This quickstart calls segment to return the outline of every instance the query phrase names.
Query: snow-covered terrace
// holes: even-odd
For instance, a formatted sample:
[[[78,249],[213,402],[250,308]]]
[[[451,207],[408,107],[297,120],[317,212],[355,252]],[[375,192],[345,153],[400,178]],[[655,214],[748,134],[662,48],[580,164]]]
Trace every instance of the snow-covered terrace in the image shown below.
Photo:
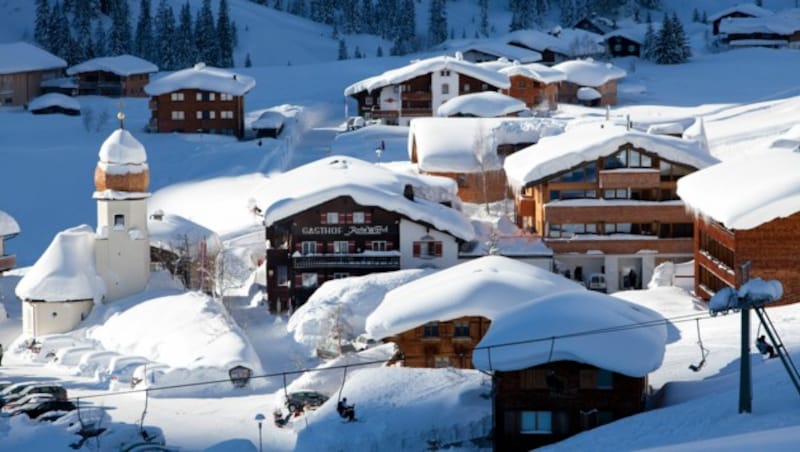
[[[0,44],[0,74],[9,74],[32,71],[38,71],[52,69],[58,69],[67,67],[66,61],[36,46],[23,42],[17,42],[13,43]]]
[[[153,96],[160,95],[185,89],[195,89],[241,96],[247,93],[255,87],[256,82],[254,78],[223,69],[209,66],[201,62],[192,67],[174,72],[152,81],[146,85],[144,89],[147,94]]]
[[[800,173],[797,169],[800,165],[800,153],[784,149],[771,149],[762,153],[756,158],[743,158],[731,159],[688,175],[678,181],[677,193],[689,207],[693,209],[700,215],[712,218],[731,230],[744,230],[751,229],[778,218],[784,218],[800,212]]]
[[[492,320],[508,310],[538,296],[565,291],[586,291],[582,286],[558,274],[509,258],[498,256],[487,256],[454,266],[405,284],[388,292],[381,303],[366,320],[366,333],[374,338],[384,338],[398,334],[432,321],[446,321],[467,316],[480,316]]]
[[[94,58],[68,68],[66,72],[70,76],[82,73],[100,71],[113,73],[117,75],[126,77],[135,74],[153,73],[159,70],[155,64],[141,58],[131,55],[120,55],[114,56]]]
[[[480,117],[500,117],[522,112],[527,111],[525,103],[515,98],[497,92],[487,91],[486,92],[474,93],[458,96],[441,105],[437,110],[437,116],[449,116],[460,115]]]
[[[642,377],[659,368],[663,361],[667,340],[667,329],[666,322],[661,315],[645,307],[594,291],[582,290],[578,291],[564,291],[536,298],[500,313],[494,318],[488,331],[473,353],[472,361],[476,368],[487,371],[511,371],[524,369],[554,361],[569,360],[583,363],[635,377]],[[652,322],[648,327],[630,328],[596,334],[574,334],[592,331],[603,330]]]
[[[564,129],[560,123],[550,120],[534,118],[417,118],[410,122],[408,150],[410,160],[414,150],[413,146],[415,141],[416,145],[417,167],[424,172],[438,172],[477,173],[483,170],[496,170],[502,168],[502,163],[496,151],[496,147],[501,144],[533,143],[539,141],[540,137],[559,133]],[[483,140],[483,165],[479,160],[476,150],[476,138]]]
[[[662,135],[654,135],[604,122],[596,122],[569,128],[562,134],[542,138],[537,144],[519,151],[507,157],[504,166],[510,184],[516,191],[530,183],[536,182],[557,173],[617,152],[620,146],[629,143],[637,147],[645,149],[673,162],[685,164],[700,169],[714,164],[719,161],[710,155],[698,142]]]
[[[598,62],[590,58],[582,60],[572,60],[563,62],[553,66],[553,68],[562,72],[566,75],[566,81],[582,86],[595,87],[601,86],[612,80],[621,79],[627,75],[626,71],[610,63]]]
[[[416,196],[431,189],[437,193],[444,187],[452,197],[455,186],[453,180],[436,187],[429,184],[430,178],[422,178],[394,172],[389,169],[351,157],[330,156],[271,177],[270,184],[271,189],[267,196],[259,200],[267,226],[317,205],[342,196],[351,196],[359,205],[374,206],[398,213],[412,220],[425,223],[465,241],[472,240],[475,235],[473,227],[467,218],[455,209]],[[410,201],[403,195],[406,184],[415,187],[415,199]]]
[[[484,68],[479,65],[462,59],[449,56],[438,56],[422,60],[416,60],[403,67],[387,71],[379,75],[368,78],[355,83],[344,89],[344,96],[350,96],[365,91],[370,92],[383,87],[398,84],[419,76],[443,70],[448,70],[475,78],[498,88],[509,88],[509,82],[508,77],[496,71]]]

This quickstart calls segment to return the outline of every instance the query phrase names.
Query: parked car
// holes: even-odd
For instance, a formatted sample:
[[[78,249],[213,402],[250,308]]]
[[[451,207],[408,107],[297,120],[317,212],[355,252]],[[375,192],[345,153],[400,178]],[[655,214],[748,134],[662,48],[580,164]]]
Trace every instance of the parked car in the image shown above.
[[[365,335],[360,335],[354,339],[352,343],[356,351],[361,351],[375,346],[379,343],[376,340]]]
[[[71,411],[77,408],[75,404],[66,400],[46,400],[31,403],[18,407],[8,414],[13,416],[25,414],[32,419],[36,419],[43,414],[52,411]]]
[[[14,396],[29,386],[36,384],[35,382],[25,381],[27,382],[19,382],[8,386],[1,391],[0,392],[0,406],[4,405],[9,397]]]
[[[289,412],[293,412],[300,408],[304,410],[308,408],[314,409],[322,405],[328,400],[329,396],[313,390],[302,389],[300,390],[296,390],[289,393],[286,398],[286,406]]]
[[[586,282],[587,289],[606,293],[607,290],[606,281],[604,274],[600,273],[594,273],[590,274]]]
[[[2,406],[1,412],[10,412],[18,407],[29,403],[46,400],[52,400],[56,398],[52,394],[46,393],[35,393],[26,395],[14,401],[9,402]]]
[[[41,383],[36,383],[26,387],[17,393],[4,398],[3,405],[19,400],[26,396],[33,394],[51,394],[56,400],[67,400],[67,390],[62,386],[53,384]]]

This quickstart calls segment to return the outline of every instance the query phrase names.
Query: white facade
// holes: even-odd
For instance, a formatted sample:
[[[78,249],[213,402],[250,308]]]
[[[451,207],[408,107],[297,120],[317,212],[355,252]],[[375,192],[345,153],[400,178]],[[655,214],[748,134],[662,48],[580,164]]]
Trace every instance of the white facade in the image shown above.
[[[459,244],[456,238],[451,235],[406,219],[402,218],[400,222],[400,228],[399,232],[400,242],[400,266],[402,269],[421,268],[446,268],[458,264],[458,258]],[[424,241],[441,242],[441,257],[428,256],[420,257],[414,257],[414,242],[420,242]]]
[[[91,299],[81,301],[49,302],[38,302],[24,301],[22,305],[23,315],[22,335],[30,337],[35,337],[45,335],[69,332],[76,328],[81,321],[88,316],[95,304]]]
[[[97,214],[97,240],[95,246],[95,265],[98,273],[105,283],[107,291],[105,301],[112,301],[144,290],[148,284],[150,261],[150,250],[147,225],[146,199],[98,199]]]
[[[660,262],[667,261],[678,263],[689,261],[694,257],[690,254],[659,254],[655,251],[643,250],[633,254],[608,255],[601,253],[573,253],[553,256],[556,262],[556,271],[562,274],[568,274],[571,279],[576,279],[576,270],[580,267],[579,271],[582,275],[580,282],[586,283],[590,275],[599,273],[604,275],[608,294],[621,290],[627,290],[635,286],[639,288],[645,288],[653,276],[656,265],[656,257]],[[636,282],[629,281],[632,270],[635,276]]]
[[[431,106],[432,112],[436,112],[441,105],[447,101],[459,95],[459,74],[453,70],[447,69],[433,72],[431,78],[431,87],[432,97]]]

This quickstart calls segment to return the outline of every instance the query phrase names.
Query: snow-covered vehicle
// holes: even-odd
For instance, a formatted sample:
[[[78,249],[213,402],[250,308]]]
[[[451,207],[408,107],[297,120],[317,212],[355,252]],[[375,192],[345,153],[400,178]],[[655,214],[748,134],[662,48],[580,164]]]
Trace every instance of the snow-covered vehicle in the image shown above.
[[[352,341],[353,346],[356,351],[361,351],[378,345],[378,342],[376,340],[365,335],[360,335]]]
[[[53,362],[65,366],[74,366],[78,365],[83,355],[97,351],[96,347],[88,346],[77,346],[75,347],[70,347],[59,349],[52,361]]]
[[[113,358],[120,355],[119,353],[112,351],[98,351],[87,353],[82,356],[78,365],[78,370],[81,375],[93,375],[97,370],[104,371],[107,369],[110,362]]]
[[[298,410],[299,409],[316,409],[327,401],[330,398],[326,395],[316,391],[308,389],[300,389],[289,393],[286,398],[286,406],[290,413]]]
[[[151,362],[148,359],[142,356],[137,356],[119,355],[121,356],[116,356],[111,359],[106,370],[110,377],[111,378],[124,383],[131,382],[133,375],[137,368]]]

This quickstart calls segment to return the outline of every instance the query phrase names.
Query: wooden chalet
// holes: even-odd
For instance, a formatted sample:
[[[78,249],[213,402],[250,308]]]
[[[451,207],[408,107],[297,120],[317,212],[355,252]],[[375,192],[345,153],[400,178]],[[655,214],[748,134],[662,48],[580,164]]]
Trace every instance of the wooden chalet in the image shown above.
[[[534,63],[532,64],[512,64],[499,71],[509,76],[510,87],[501,91],[505,94],[525,102],[526,106],[531,109],[544,108],[551,111],[557,109],[559,86],[566,78],[565,74],[558,70],[540,64]]]
[[[495,317],[492,326],[473,352],[473,361],[476,368],[493,374],[493,392],[494,450],[511,451],[527,451],[556,442],[586,430],[644,411],[648,387],[648,374],[660,367],[665,351],[668,330],[663,325],[653,329],[636,328],[607,332],[615,327],[641,322],[664,321],[660,315],[641,311],[639,306],[604,294],[583,290],[561,292],[536,298],[515,308],[504,311]],[[576,335],[574,324],[580,324],[586,334]],[[569,340],[560,340],[564,334],[571,336]]]
[[[509,258],[498,256],[485,256],[465,262],[413,281],[388,292],[379,307],[366,319],[366,333],[379,340],[395,343],[397,350],[395,360],[406,367],[448,368],[473,369],[472,355],[475,347],[489,330],[491,319],[500,312],[520,305],[538,296],[566,291],[584,290],[581,286],[548,270]]]
[[[64,60],[48,52],[33,45],[23,42],[0,44],[0,106],[21,106],[26,104],[32,99],[42,94],[41,84],[48,80],[62,77],[67,64]]]
[[[626,76],[626,71],[611,64],[586,59],[588,60],[571,60],[560,63],[552,67],[564,73],[566,78],[560,85],[558,94],[559,102],[577,104],[588,99],[581,96],[581,89],[590,88],[600,95],[588,106],[596,106],[617,105],[617,88],[618,80]]]
[[[151,96],[149,104],[152,115],[147,127],[151,131],[161,133],[206,133],[236,136],[241,139],[245,136],[244,121],[244,97],[255,85],[255,80],[251,77],[198,63],[194,67],[175,72],[151,82],[145,86],[145,92]]]
[[[12,254],[6,254],[4,242],[16,236],[20,231],[19,226],[13,217],[0,209],[0,277],[3,272],[13,269],[16,264],[16,256]]]
[[[149,83],[151,73],[158,72],[158,68],[155,64],[132,55],[120,55],[109,57],[100,57],[88,60],[67,69],[67,75],[77,77],[78,95],[94,95],[114,97],[148,97],[143,88]]]
[[[392,172],[356,159],[341,157],[329,157],[284,173],[280,179],[281,192],[275,194],[264,210],[267,242],[267,289],[270,311],[282,312],[299,307],[325,280],[419,267],[444,268],[456,264],[460,245],[473,239],[471,225],[460,213],[447,206],[416,197],[412,184],[391,184],[397,192],[373,185],[375,178],[398,179]],[[435,225],[424,218],[437,218]]]
[[[382,74],[358,82],[346,88],[343,94],[357,100],[357,114],[367,119],[378,119],[387,124],[398,125],[408,125],[413,118],[434,116],[437,108],[452,98],[465,94],[489,91],[498,91],[509,86],[507,77],[494,71],[462,59],[461,54],[456,57],[442,56],[413,62],[407,66],[389,71]]]
[[[536,30],[518,30],[511,33],[507,43],[511,45],[541,53],[541,59],[539,63],[549,66],[575,58],[599,57],[604,54],[605,48],[602,44],[602,35],[581,29],[556,27],[547,33]]]
[[[741,3],[736,5],[726,8],[715,13],[708,17],[708,19],[712,25],[712,34],[717,36],[720,32],[720,24],[725,19],[747,18],[762,17],[773,15],[773,11],[764,8],[752,3]]]
[[[587,17],[584,17],[577,21],[572,28],[585,30],[599,35],[603,35],[612,31],[617,28],[615,21],[605,17],[599,16],[597,14],[593,14]]]
[[[796,48],[800,43],[800,10],[789,10],[789,11],[761,17],[731,18],[722,19],[719,26],[719,35],[722,41],[730,47],[763,47],[778,48],[787,47]]]
[[[725,287],[739,288],[746,277],[779,280],[783,286],[784,295],[778,302],[784,304],[800,302],[800,263],[796,241],[800,228],[800,205],[789,199],[800,184],[795,168],[800,164],[800,153],[789,150],[770,149],[757,158],[720,163],[696,173],[678,183],[678,193],[695,214],[694,258],[695,268],[695,294],[708,301],[716,292]],[[757,181],[760,188],[757,197],[752,194],[752,187],[745,181]]]
[[[462,56],[464,60],[475,63],[490,63],[498,60],[515,61],[525,64],[537,62],[541,60],[542,56],[539,52],[499,41],[486,40],[484,39],[473,43],[462,48],[459,52]]]
[[[593,124],[570,130],[564,134],[545,138],[535,145],[509,156],[504,165],[509,182],[514,191],[518,226],[541,236],[554,253],[560,271],[579,281],[585,281],[593,274],[604,274],[608,292],[639,287],[651,278],[654,267],[664,261],[684,262],[692,259],[693,219],[676,194],[676,184],[680,178],[716,162],[697,142],[660,135],[652,135],[609,124]],[[576,164],[575,156],[582,156],[583,161]]]
[[[632,26],[613,30],[604,34],[603,38],[609,54],[613,57],[618,57],[633,56],[640,57],[643,44],[647,33],[648,27],[652,26],[656,34],[660,28],[660,24],[637,24]]]

